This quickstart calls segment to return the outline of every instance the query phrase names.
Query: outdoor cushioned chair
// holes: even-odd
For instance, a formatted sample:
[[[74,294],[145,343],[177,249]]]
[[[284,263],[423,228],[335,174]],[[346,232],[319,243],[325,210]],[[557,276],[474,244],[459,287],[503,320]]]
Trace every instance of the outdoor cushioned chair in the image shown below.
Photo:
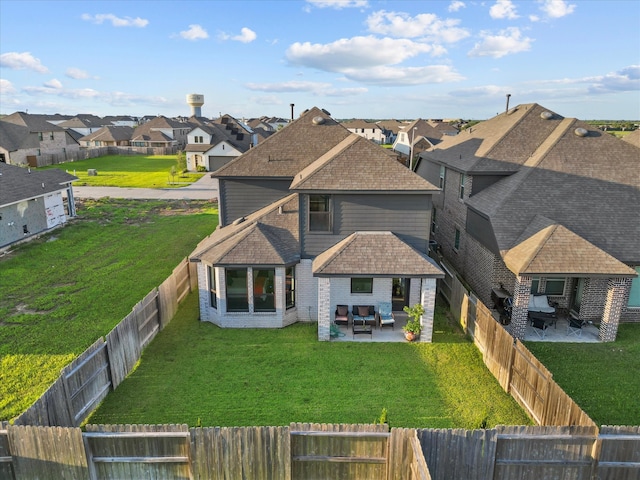
[[[361,322],[363,324],[375,326],[376,322],[375,307],[371,305],[362,306],[358,305],[354,305],[352,311],[354,324],[357,322]]]
[[[348,327],[349,321],[349,314],[347,305],[337,305],[335,313],[335,318],[334,323],[340,325],[347,325]]]
[[[394,330],[394,325],[395,321],[394,316],[392,312],[392,306],[391,302],[382,302],[378,304],[378,310],[377,314],[378,320],[378,324],[380,328],[390,325]]]
[[[547,314],[551,315],[555,315],[557,309],[550,304],[546,295],[530,295],[530,298],[528,308],[529,312],[535,312]]]

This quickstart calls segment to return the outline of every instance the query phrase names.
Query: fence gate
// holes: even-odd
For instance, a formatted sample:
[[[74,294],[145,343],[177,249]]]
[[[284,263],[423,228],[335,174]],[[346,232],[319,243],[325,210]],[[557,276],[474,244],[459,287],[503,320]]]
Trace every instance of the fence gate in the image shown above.
[[[338,430],[315,430],[302,428],[292,425],[290,430],[291,448],[291,480],[315,478],[356,479],[387,479],[389,443],[390,434],[387,426],[371,425],[323,425],[323,427],[338,427]],[[340,430],[340,427],[352,428],[350,431]]]

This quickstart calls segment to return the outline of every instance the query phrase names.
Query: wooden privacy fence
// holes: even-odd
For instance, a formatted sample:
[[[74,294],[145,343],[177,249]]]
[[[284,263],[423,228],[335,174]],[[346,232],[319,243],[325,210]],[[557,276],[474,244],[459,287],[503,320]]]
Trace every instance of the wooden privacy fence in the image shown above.
[[[38,156],[28,156],[28,163],[30,167],[39,167],[60,164],[110,155],[125,155],[129,156],[138,155],[172,155],[177,153],[177,147],[142,147],[120,146],[109,146],[103,147],[80,148],[79,150],[73,150],[57,153],[43,153]]]
[[[100,338],[60,372],[60,376],[35,403],[15,420],[15,425],[66,426],[79,426],[109,392],[117,387],[131,371],[139,359],[143,349],[173,317],[179,304],[189,292],[197,287],[197,278],[194,266],[184,259],[158,288],[154,288],[145,298],[135,305],[131,312],[104,338]]]
[[[189,428],[185,425],[86,425],[86,433],[76,427],[48,427],[16,426],[0,425],[0,478],[9,480],[34,478],[84,480],[134,478],[284,480],[323,478],[399,480],[447,480],[452,478],[470,480],[565,480],[638,480],[640,473],[640,427],[603,427],[599,435],[596,427],[499,427],[489,430],[389,429],[384,425],[342,425],[294,424],[278,427],[227,427]]]
[[[595,423],[579,406],[553,379],[551,374],[544,366],[524,345],[520,340],[514,339],[508,331],[494,318],[491,310],[481,302],[460,282],[451,266],[447,266],[445,279],[447,283],[448,301],[452,312],[471,336],[475,344],[482,353],[484,363],[506,392],[511,394],[518,403],[525,409],[538,425],[549,426],[571,426],[578,425],[590,427],[596,427]]]

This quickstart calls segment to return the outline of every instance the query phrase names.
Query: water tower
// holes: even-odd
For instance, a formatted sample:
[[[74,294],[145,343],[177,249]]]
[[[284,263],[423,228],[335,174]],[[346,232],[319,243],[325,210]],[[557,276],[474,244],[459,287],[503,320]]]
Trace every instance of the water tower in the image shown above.
[[[191,116],[201,117],[202,115],[201,111],[201,107],[204,103],[204,95],[198,94],[188,94],[186,97],[187,102],[191,107]]]

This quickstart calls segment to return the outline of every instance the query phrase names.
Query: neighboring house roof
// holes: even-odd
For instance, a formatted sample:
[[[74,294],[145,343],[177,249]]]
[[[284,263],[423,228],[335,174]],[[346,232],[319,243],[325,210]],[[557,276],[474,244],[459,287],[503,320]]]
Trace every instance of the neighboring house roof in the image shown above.
[[[438,131],[444,135],[455,135],[460,131],[456,127],[444,121],[428,120],[428,124]]]
[[[78,178],[61,170],[55,169],[38,171],[0,162],[0,206],[5,206],[65,189],[73,181]]]
[[[196,261],[203,260],[212,264],[223,266],[258,265],[286,265],[295,263],[300,260],[298,194],[292,194],[222,228],[216,230],[196,247],[195,252],[190,258]]]
[[[388,155],[386,151],[368,140],[355,134],[351,134],[317,160],[295,175],[290,190],[307,191],[356,192],[361,193],[367,192],[420,193],[433,193],[440,190],[421,177],[412,172]],[[362,163],[366,159],[366,169]]]
[[[93,115],[79,115],[69,120],[67,120],[57,124],[59,126],[63,128],[99,128],[106,125],[110,124],[110,122]]]
[[[622,137],[622,140],[632,144],[636,146],[636,147],[640,147],[640,129],[638,129]]]
[[[10,152],[25,149],[34,148],[38,148],[40,144],[37,135],[24,126],[8,122],[0,121],[0,147],[1,147]]]
[[[133,127],[108,125],[103,127],[96,131],[80,138],[80,141],[94,141],[115,142],[129,140],[131,139],[134,131]]]
[[[361,119],[355,119],[348,121],[342,122],[343,126],[348,129],[379,129],[381,128],[378,124],[365,121]]]
[[[137,127],[134,132],[133,138],[142,138],[155,140],[153,133],[158,131],[158,129],[172,130],[177,129],[191,129],[192,127],[189,123],[181,122],[162,116],[158,116]]]
[[[217,170],[212,176],[222,178],[242,177],[246,178],[259,177],[268,177],[291,178],[317,159],[342,140],[351,135],[349,131],[329,116],[326,112],[314,107],[304,113],[295,121],[260,143],[260,148],[252,149]]]
[[[516,246],[508,251],[504,256],[504,261],[507,267],[516,274],[533,275],[570,275],[575,277],[584,276],[592,277],[599,275],[608,276],[615,275],[625,277],[632,277],[636,275],[635,270],[629,267],[565,227],[556,223],[545,217],[538,215],[516,242]]]
[[[473,127],[471,132],[463,132],[454,137],[447,137],[433,150],[423,153],[422,157],[474,175],[495,172],[506,176],[481,191],[473,194],[466,202],[469,208],[489,220],[498,251],[504,256],[522,241],[521,237],[536,215],[543,215],[624,263],[632,266],[640,263],[640,149],[576,119],[565,118],[537,104],[519,106]]]
[[[408,144],[414,143],[415,144],[425,137],[432,145],[438,144],[443,136],[443,133],[435,128],[426,121],[422,119],[417,119],[405,126],[400,128],[400,131],[406,132],[408,137]]]
[[[9,122],[18,125],[26,126],[32,132],[47,132],[64,131],[64,129],[47,121],[48,116],[42,115],[29,114],[22,112],[16,112],[12,114],[2,117],[2,121]]]
[[[318,256],[313,260],[312,269],[314,276],[350,276],[417,277],[444,278],[444,274],[431,258],[407,244],[391,232],[366,232],[360,231],[350,235]]]
[[[397,134],[402,126],[406,126],[406,123],[393,119],[387,120],[378,121],[377,124],[378,125],[385,130],[391,131],[392,133]]]

